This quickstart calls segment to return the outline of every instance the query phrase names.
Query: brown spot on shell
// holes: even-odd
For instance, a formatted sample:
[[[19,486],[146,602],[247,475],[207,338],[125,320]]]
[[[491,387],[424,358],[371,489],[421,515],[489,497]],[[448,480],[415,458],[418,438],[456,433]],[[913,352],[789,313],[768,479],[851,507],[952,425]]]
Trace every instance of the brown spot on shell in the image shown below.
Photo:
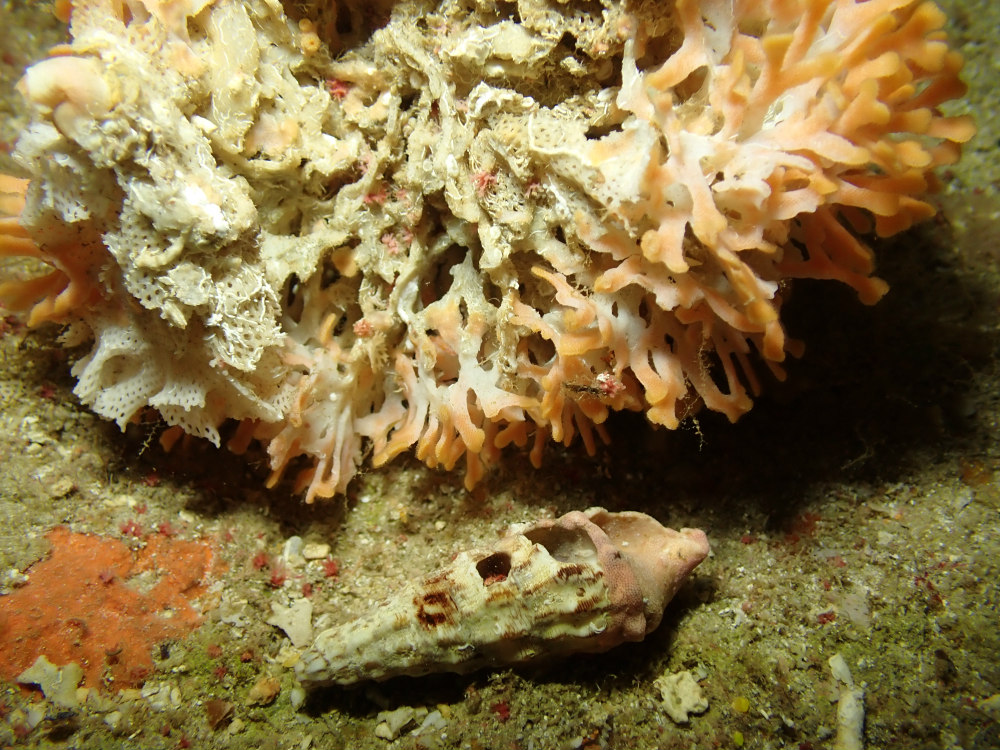
[[[417,618],[423,627],[429,630],[446,623],[454,623],[453,614],[457,608],[448,591],[438,590],[428,592],[421,597],[415,597],[414,602],[417,608]]]
[[[430,591],[423,596],[423,602],[425,605],[432,606],[437,605],[446,608],[454,608],[455,606],[450,594],[444,591]]]
[[[582,573],[589,569],[586,566],[576,563],[562,565],[556,574],[556,578],[560,580],[566,580],[572,577],[578,576]]]
[[[603,572],[595,569],[591,567],[579,564],[564,564],[558,569],[551,579],[541,579],[530,585],[523,588],[521,592],[523,596],[530,596],[541,589],[545,588],[552,585],[552,581],[565,581],[578,576],[584,576],[588,579],[593,580],[598,580],[603,577]]]

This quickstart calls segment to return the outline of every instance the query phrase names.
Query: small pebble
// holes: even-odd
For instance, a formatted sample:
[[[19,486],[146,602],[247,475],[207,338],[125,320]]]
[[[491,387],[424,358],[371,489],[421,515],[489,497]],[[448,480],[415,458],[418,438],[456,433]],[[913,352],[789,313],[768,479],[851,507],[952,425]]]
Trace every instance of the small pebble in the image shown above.
[[[205,702],[204,706],[209,727],[214,730],[223,725],[232,718],[234,710],[233,704],[222,699],[213,699]]]
[[[291,641],[293,646],[298,648],[306,646],[312,639],[313,628],[311,622],[313,606],[309,599],[301,598],[294,601],[287,607],[276,602],[271,603],[272,614],[266,622],[284,631]]]
[[[17,682],[24,684],[34,684],[39,686],[46,698],[57,706],[70,709],[76,708],[79,704],[79,698],[77,692],[77,687],[83,676],[83,671],[80,666],[73,662],[60,666],[51,663],[44,655],[40,655],[30,667],[17,676]]]
[[[307,543],[302,547],[301,554],[304,559],[309,560],[315,560],[324,559],[330,554],[330,545],[319,543]]]
[[[284,543],[281,556],[284,561],[291,566],[296,567],[303,561],[302,552],[304,544],[300,536],[292,536]]]
[[[378,723],[374,731],[375,735],[381,739],[388,741],[396,740],[407,727],[424,719],[428,713],[427,708],[419,707],[402,706],[394,710],[379,712],[376,719]]]
[[[660,690],[662,699],[662,706],[673,721],[678,724],[687,724],[691,714],[702,714],[708,709],[708,701],[704,696],[699,685],[693,674],[689,671],[683,671],[675,674],[665,673],[654,681],[654,686]]]
[[[69,477],[63,477],[53,482],[50,488],[50,497],[56,499],[64,497],[68,495],[76,489],[75,483]]]
[[[251,705],[260,705],[265,706],[273,703],[280,691],[280,683],[276,678],[269,676],[265,676],[260,678],[250,690],[247,696],[247,703]]]

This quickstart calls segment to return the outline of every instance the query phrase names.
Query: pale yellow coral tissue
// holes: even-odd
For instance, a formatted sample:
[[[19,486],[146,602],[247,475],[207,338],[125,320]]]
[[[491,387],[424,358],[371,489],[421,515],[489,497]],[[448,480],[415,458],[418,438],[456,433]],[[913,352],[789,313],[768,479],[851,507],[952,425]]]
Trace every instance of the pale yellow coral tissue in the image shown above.
[[[451,469],[464,457],[469,488],[509,444],[526,447],[535,466],[548,439],[569,445],[578,435],[592,454],[611,411],[644,410],[651,422],[673,429],[703,406],[737,420],[760,387],[755,362],[782,378],[781,361],[802,346],[786,338],[779,314],[783,290],[795,278],[832,278],[852,286],[867,305],[886,294],[865,235],[890,236],[935,213],[923,195],[935,187],[933,169],[954,162],[975,130],[968,117],[943,115],[941,105],[964,94],[960,58],[944,38],[945,17],[933,3],[910,0],[681,0],[659,3],[562,4],[560,17],[532,0],[518,0],[518,21],[499,15],[495,4],[442,0],[432,9],[404,0],[375,7],[249,0],[76,0],[71,9],[72,44],[28,69],[18,87],[34,110],[13,154],[31,181],[0,176],[0,255],[36,258],[53,267],[44,277],[5,281],[0,298],[12,310],[30,309],[28,323],[73,323],[92,334],[95,347],[73,367],[80,400],[122,426],[150,409],[163,417],[165,445],[187,432],[243,451],[256,439],[268,447],[273,487],[294,464],[307,500],[344,492],[367,452],[376,467],[409,450],[430,466]]]

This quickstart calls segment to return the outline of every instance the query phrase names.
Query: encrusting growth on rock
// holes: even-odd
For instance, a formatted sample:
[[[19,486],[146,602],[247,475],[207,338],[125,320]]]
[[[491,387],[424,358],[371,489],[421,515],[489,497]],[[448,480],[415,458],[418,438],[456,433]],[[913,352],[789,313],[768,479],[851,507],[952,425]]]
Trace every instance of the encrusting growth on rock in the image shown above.
[[[468,672],[483,668],[539,661],[575,653],[600,653],[626,642],[640,641],[660,624],[664,609],[690,573],[707,555],[710,547],[702,530],[665,528],[650,516],[636,512],[611,513],[600,507],[572,512],[558,518],[512,527],[493,548],[460,552],[451,563],[423,581],[409,585],[359,619],[321,632],[294,668],[304,684],[349,684],[404,675],[417,676],[435,672]]]
[[[405,1],[387,4],[205,0],[180,2],[75,0],[71,44],[29,69],[18,86],[35,111],[14,155],[31,180],[0,181],[0,255],[35,257],[53,269],[42,277],[7,281],[0,289],[6,307],[30,310],[28,322],[67,324],[66,342],[94,344],[73,367],[80,401],[122,426],[151,409],[166,422],[165,445],[184,432],[242,451],[255,440],[267,445],[274,484],[296,463],[295,485],[310,499],[343,493],[366,453],[375,467],[410,449],[429,466],[452,469],[464,456],[470,488],[506,445],[525,446],[536,466],[548,439],[567,444],[579,436],[591,453],[611,410],[637,410],[670,429],[703,406],[737,419],[759,389],[757,361],[781,378],[783,358],[801,347],[787,338],[778,315],[786,285],[800,277],[840,279],[871,304],[886,293],[863,235],[889,236],[934,213],[920,195],[934,187],[933,168],[954,162],[974,129],[967,118],[944,116],[939,106],[963,94],[960,57],[943,39],[944,16],[933,3],[914,0],[658,0],[548,3],[518,0],[514,14],[487,0]]]
[[[86,686],[118,689],[139,686],[154,669],[151,653],[156,644],[181,638],[201,623],[203,610],[210,608],[209,584],[225,569],[208,542],[179,540],[156,534],[149,535],[140,551],[132,551],[121,540],[77,533],[59,526],[46,534],[53,548],[50,556],[29,568],[26,583],[0,598],[0,677],[13,681],[42,655],[57,665],[78,664]]]

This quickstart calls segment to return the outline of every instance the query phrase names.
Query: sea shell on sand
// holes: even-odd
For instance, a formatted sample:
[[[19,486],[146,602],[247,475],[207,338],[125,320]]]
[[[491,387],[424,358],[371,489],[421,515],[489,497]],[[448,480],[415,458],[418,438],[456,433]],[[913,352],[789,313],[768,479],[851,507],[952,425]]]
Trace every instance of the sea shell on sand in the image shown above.
[[[360,619],[321,632],[296,665],[297,676],[304,684],[349,684],[404,675],[416,676],[436,672],[468,672],[487,667],[521,663],[569,654],[602,652],[628,641],[638,641],[658,626],[665,607],[688,574],[708,555],[709,547],[705,532],[693,529],[670,530],[646,514],[635,512],[611,513],[600,507],[572,512],[557,519],[512,527],[492,548],[460,552],[450,564],[421,582],[413,583]]]

